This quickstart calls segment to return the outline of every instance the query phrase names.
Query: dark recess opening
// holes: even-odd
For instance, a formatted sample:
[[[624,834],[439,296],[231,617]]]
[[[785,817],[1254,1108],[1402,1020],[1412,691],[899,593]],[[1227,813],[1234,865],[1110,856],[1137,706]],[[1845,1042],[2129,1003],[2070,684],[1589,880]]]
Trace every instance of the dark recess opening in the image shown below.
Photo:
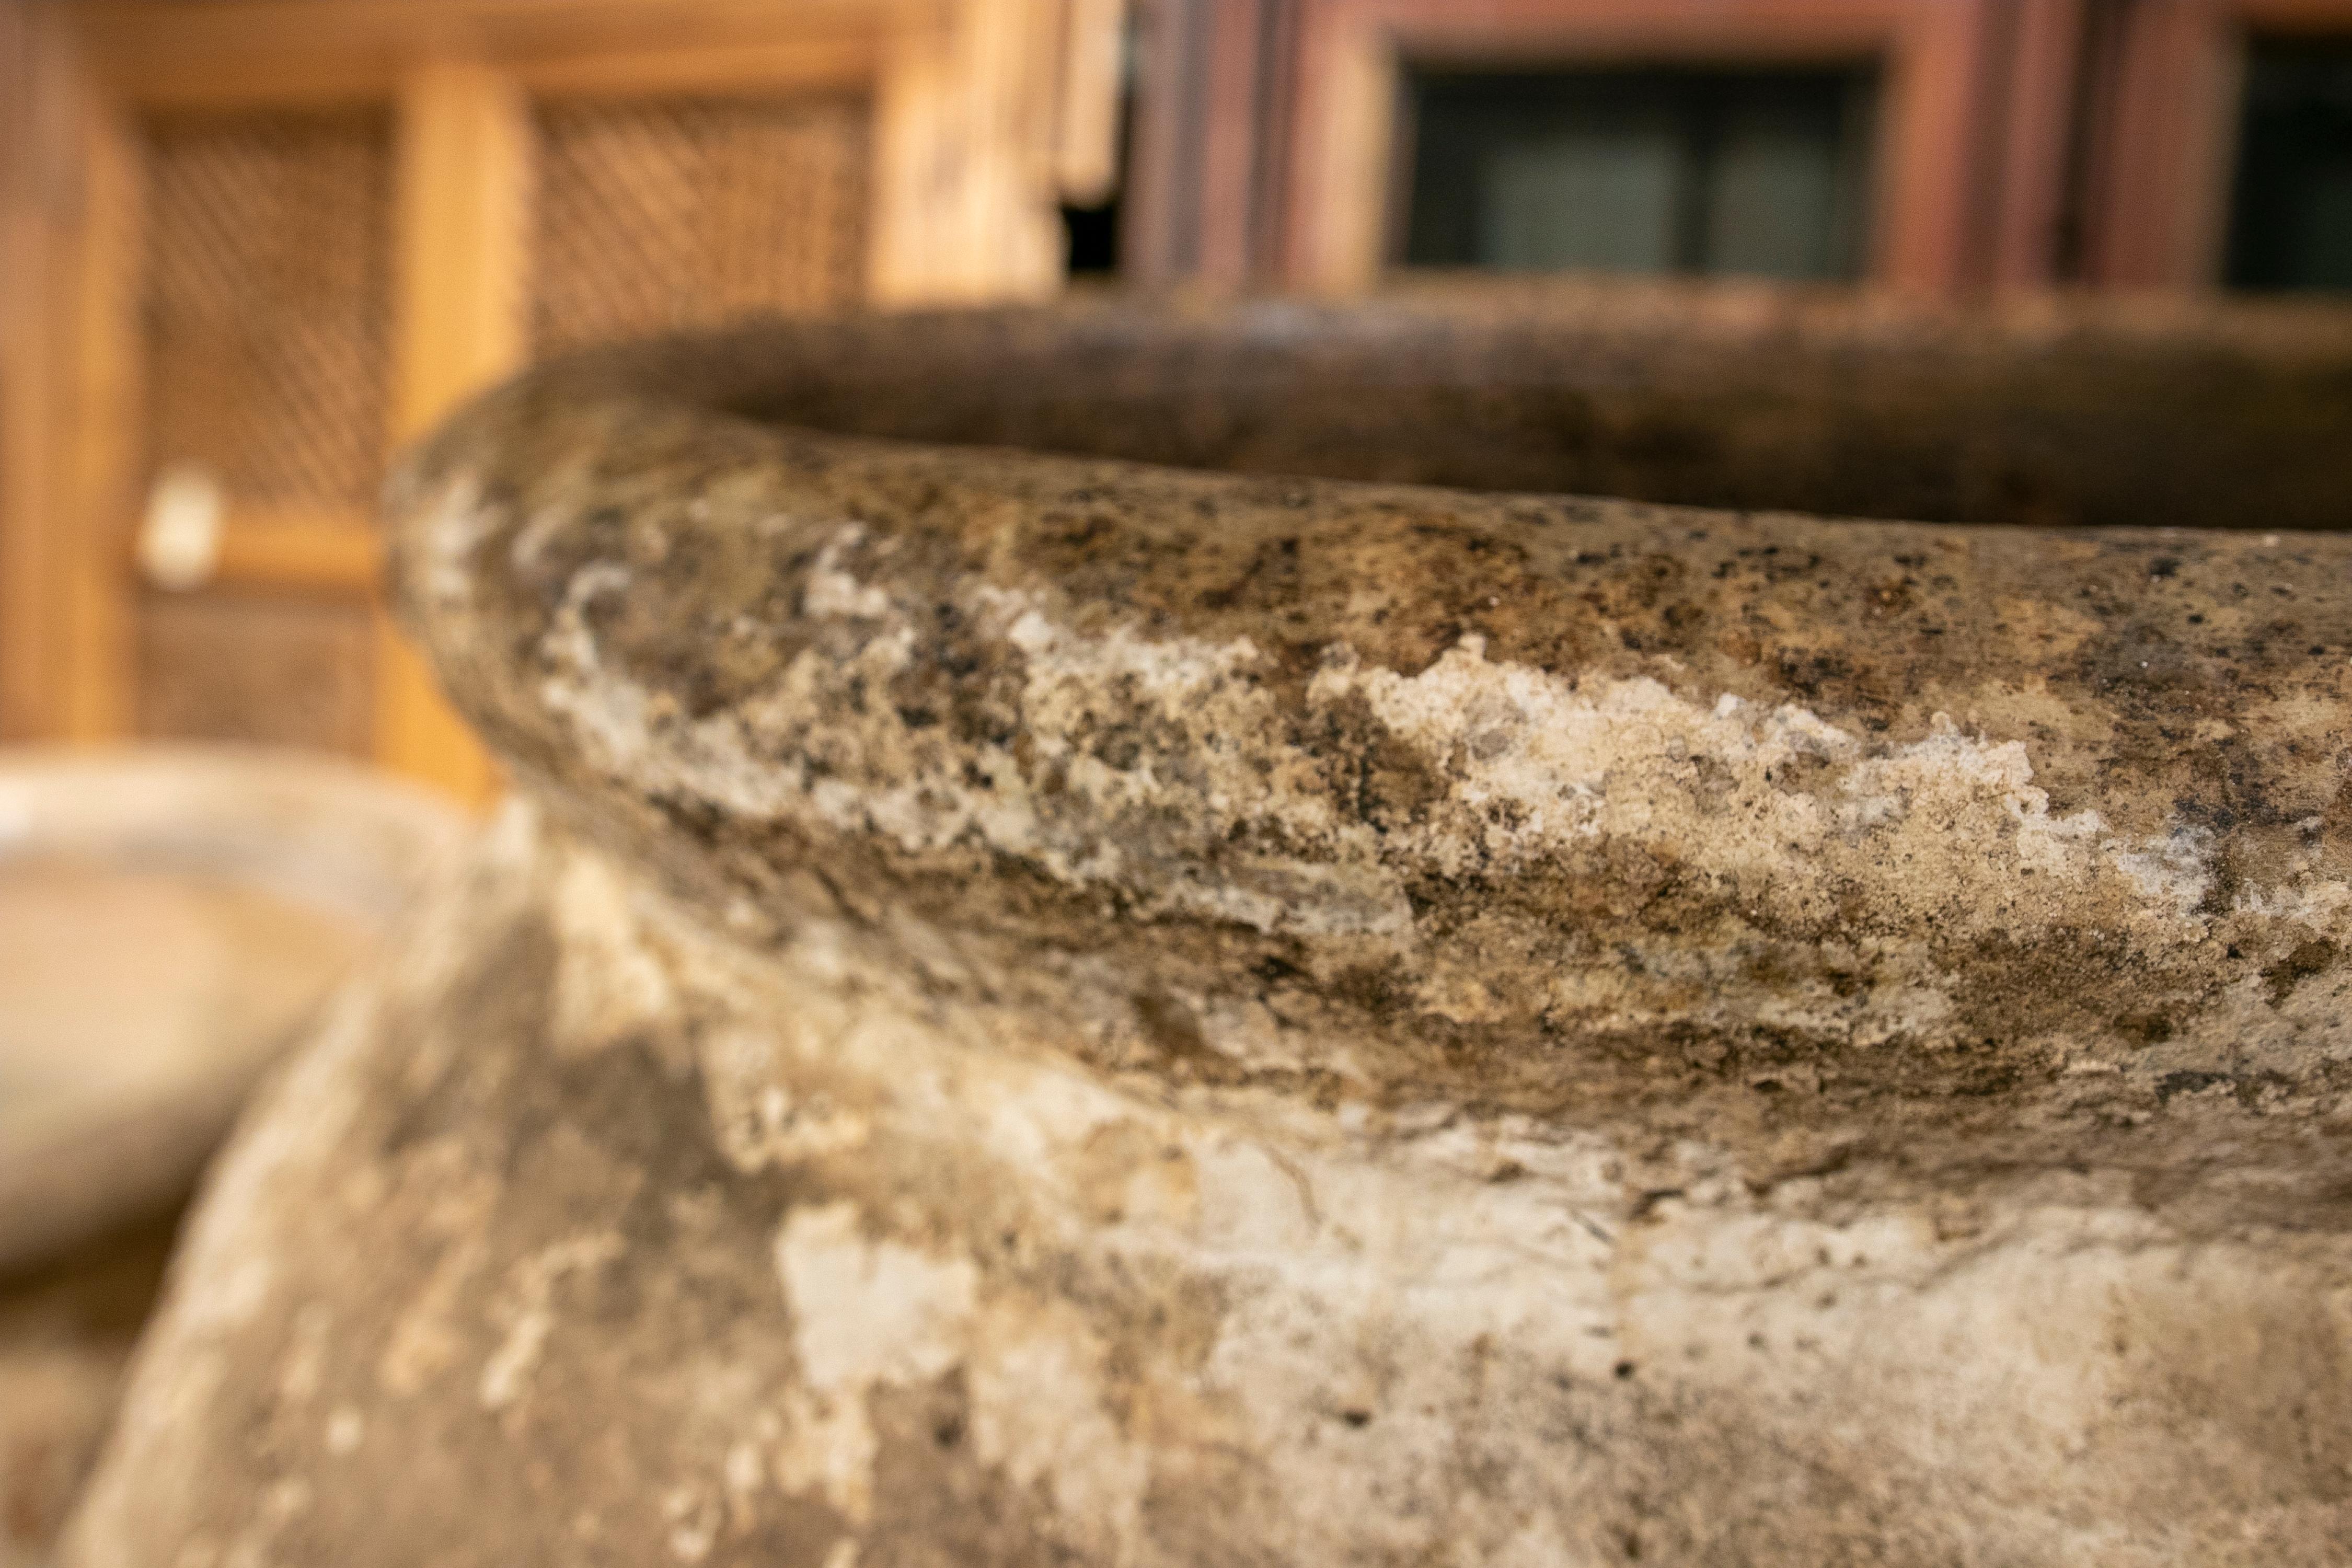
[[[2256,289],[2352,289],[2352,40],[2258,40],[2249,51],[2226,272],[2231,286]]]
[[[1065,205],[1061,210],[1066,231],[1067,272],[1074,277],[1112,274],[1118,270],[1120,211],[1120,201],[1115,194],[1110,200],[1097,206],[1082,207]]]

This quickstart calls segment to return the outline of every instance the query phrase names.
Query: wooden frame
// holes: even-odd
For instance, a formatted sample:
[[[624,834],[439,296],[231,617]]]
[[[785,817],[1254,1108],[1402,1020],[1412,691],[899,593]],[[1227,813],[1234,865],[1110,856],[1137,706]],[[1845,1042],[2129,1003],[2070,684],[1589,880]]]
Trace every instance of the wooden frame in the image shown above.
[[[1976,217],[1988,226],[1989,281],[1996,289],[2042,287],[2063,277],[2073,260],[2072,207],[2078,174],[2074,148],[2082,131],[2080,89],[2091,0],[2015,0],[1990,15],[1993,34],[1988,51],[1990,94],[1984,130],[1998,140],[1984,152],[1985,165],[1994,172],[1989,205]]]
[[[2077,0],[1162,0],[1153,16],[1160,102],[1147,105],[1138,153],[1136,270],[1147,278],[1196,277],[1225,285],[1269,281],[1307,289],[1345,292],[1368,287],[1389,263],[1402,75],[1410,63],[1882,60],[1884,68],[1870,278],[1916,289],[1958,293],[2033,262],[2031,240],[1992,240],[1999,226],[2046,223],[2064,171],[2035,167],[2030,149],[2008,170],[1984,155],[1988,127],[2001,112],[1992,62],[2013,26],[2063,47]],[[2044,116],[2065,114],[2067,60],[2053,58],[2027,87]],[[2022,175],[2039,195],[2004,203],[2003,193]]]
[[[2084,273],[2087,281],[2110,287],[2202,288],[2218,282],[2226,235],[2238,106],[2247,43],[2254,34],[2352,36],[2352,0],[2156,0],[2126,13],[2110,46],[2108,104],[2093,144]]]
[[[104,99],[92,89],[77,40],[41,0],[18,0],[5,13],[15,79],[5,100],[5,146],[17,150],[0,168],[0,336],[8,345],[0,393],[0,735],[95,738],[121,731],[128,718],[127,686],[115,677],[127,621],[115,565],[129,548],[121,528],[127,483],[121,410],[136,406],[136,361],[119,351],[132,284],[128,267],[136,247],[138,161]],[[77,525],[81,519],[106,520],[104,536],[92,539]]]
[[[51,216],[39,174],[56,161],[43,154],[53,142],[52,113],[37,84],[58,73],[41,56],[29,0],[0,0],[0,146],[19,149],[17,157],[0,159],[0,518],[42,516],[51,506],[56,464],[34,458],[46,447],[54,320],[47,307],[47,235],[62,222]],[[0,740],[58,727],[55,698],[62,684],[48,585],[58,574],[46,554],[54,542],[44,530],[0,530]]]
[[[1881,280],[1929,291],[1953,291],[1982,278],[1986,260],[1968,253],[1969,204],[1986,178],[1970,161],[1981,103],[1987,9],[1981,0],[1921,5],[1913,0],[1503,0],[1444,10],[1407,0],[1322,0],[1303,14],[1288,223],[1281,237],[1283,272],[1300,287],[1348,290],[1366,287],[1387,263],[1396,109],[1403,68],[1413,61],[1601,60],[1883,60],[1882,134],[1874,195],[1876,221],[1867,274]]]
[[[520,366],[526,352],[526,253],[534,101],[608,95],[730,94],[838,88],[870,93],[877,113],[867,293],[878,304],[1040,295],[1062,277],[1055,177],[1098,178],[1113,115],[1080,98],[1117,89],[1098,68],[1061,63],[1119,17],[1116,0],[218,0],[197,7],[163,0],[0,0],[0,70],[9,71],[0,167],[0,327],[9,350],[0,389],[0,734],[97,740],[127,733],[131,724],[132,435],[142,425],[136,300],[142,120],[161,111],[383,104],[394,110],[398,191],[391,442],[414,438],[462,396]],[[232,508],[222,531],[212,582],[349,598],[376,593],[378,542],[363,517],[258,515]],[[484,757],[440,700],[422,662],[378,611],[376,753],[382,763],[475,797],[489,787]]]

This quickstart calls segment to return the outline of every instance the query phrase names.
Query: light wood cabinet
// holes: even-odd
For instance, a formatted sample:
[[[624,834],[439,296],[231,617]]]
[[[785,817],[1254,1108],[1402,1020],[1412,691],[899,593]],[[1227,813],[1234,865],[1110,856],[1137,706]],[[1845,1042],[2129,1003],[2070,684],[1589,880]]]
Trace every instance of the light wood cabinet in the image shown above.
[[[1061,191],[1098,180],[1110,157],[1119,5],[1076,0],[1,0],[0,319],[8,351],[0,395],[0,733],[19,737],[219,736],[289,742],[366,755],[471,796],[488,789],[486,763],[382,607],[373,500],[389,449],[529,357],[611,337],[709,324],[748,313],[1043,296],[1062,282]]]

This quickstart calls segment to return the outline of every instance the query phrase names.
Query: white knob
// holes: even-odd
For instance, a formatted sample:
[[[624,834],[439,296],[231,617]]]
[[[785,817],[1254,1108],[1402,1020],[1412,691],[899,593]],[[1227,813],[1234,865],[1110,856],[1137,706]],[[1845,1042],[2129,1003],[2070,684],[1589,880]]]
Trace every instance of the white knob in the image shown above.
[[[209,468],[197,463],[174,463],[163,469],[151,490],[138,538],[137,557],[145,578],[155,586],[174,592],[200,587],[212,579],[219,560],[225,499],[218,479]]]

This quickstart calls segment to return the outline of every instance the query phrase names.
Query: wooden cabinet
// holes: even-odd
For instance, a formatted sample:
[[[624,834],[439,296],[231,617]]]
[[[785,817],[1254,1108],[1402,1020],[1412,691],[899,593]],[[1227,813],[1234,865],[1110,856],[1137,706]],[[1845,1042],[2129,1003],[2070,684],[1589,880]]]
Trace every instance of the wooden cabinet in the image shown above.
[[[373,500],[391,447],[424,430],[457,399],[537,355],[609,337],[710,324],[751,312],[1041,296],[1061,283],[1063,187],[1101,178],[1113,127],[1118,5],[1075,0],[1,0],[0,319],[8,344],[0,414],[0,734],[228,736],[288,742],[369,755],[469,795],[487,789],[486,763],[382,608]]]

